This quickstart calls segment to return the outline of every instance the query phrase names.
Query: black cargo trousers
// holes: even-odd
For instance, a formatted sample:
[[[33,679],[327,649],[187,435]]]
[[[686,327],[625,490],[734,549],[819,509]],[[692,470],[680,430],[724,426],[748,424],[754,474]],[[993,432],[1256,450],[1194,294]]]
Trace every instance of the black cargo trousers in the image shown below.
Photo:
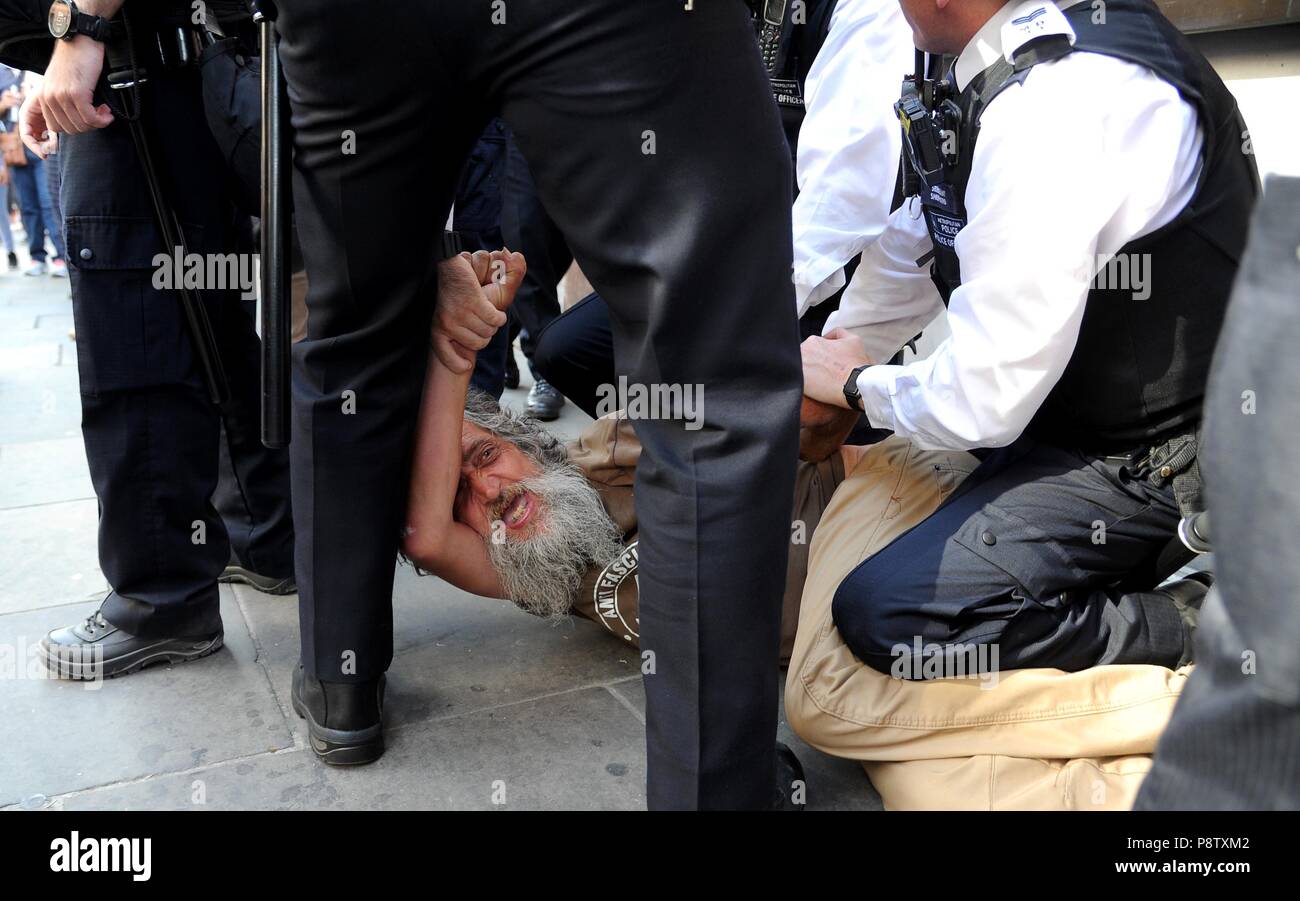
[[[82,134],[61,136],[62,200],[70,268],[82,408],[82,428],[91,477],[99,503],[99,561],[112,591],[103,606],[104,617],[125,631],[146,637],[185,637],[212,633],[219,625],[217,578],[234,551],[244,565],[270,575],[289,574],[294,540],[288,490],[288,452],[266,450],[259,438],[259,345],[252,318],[253,303],[237,288],[201,292],[230,381],[231,401],[224,413],[211,403],[198,366],[178,292],[155,288],[155,256],[166,251],[128,125],[120,116],[110,127]],[[156,74],[141,88],[145,126],[161,181],[184,227],[190,254],[231,254],[240,249],[240,221],[226,189],[224,163],[207,129],[197,68]],[[221,441],[231,465],[214,502]]]
[[[652,808],[760,807],[772,802],[780,621],[802,380],[791,282],[790,161],[744,5],[740,0],[422,0],[404,5],[399,20],[367,0],[291,0],[281,3],[281,45],[296,132],[295,202],[311,286],[309,335],[295,350],[293,472],[304,665],[322,680],[374,679],[392,658],[391,590],[435,293],[438,240],[466,153],[491,115],[507,120],[534,172],[541,198],[611,310],[619,371],[633,384],[703,386],[703,428],[689,431],[679,418],[636,422],[645,451],[635,487],[641,532],[642,664],[647,694],[648,802]]]

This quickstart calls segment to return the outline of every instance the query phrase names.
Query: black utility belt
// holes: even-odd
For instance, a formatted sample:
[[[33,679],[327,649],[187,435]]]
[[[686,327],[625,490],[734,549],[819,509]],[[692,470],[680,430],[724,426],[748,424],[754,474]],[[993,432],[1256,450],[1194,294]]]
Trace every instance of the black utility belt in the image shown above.
[[[1105,459],[1121,462],[1127,476],[1137,481],[1146,481],[1159,488],[1169,483],[1195,462],[1198,448],[1197,432],[1189,432],[1145,447],[1126,455],[1109,456]]]
[[[151,21],[143,23],[132,21],[129,30],[123,29],[120,37],[106,45],[106,68],[109,87],[119,89],[146,82],[151,77],[198,66],[204,49],[220,38],[201,25],[187,23],[171,25]]]

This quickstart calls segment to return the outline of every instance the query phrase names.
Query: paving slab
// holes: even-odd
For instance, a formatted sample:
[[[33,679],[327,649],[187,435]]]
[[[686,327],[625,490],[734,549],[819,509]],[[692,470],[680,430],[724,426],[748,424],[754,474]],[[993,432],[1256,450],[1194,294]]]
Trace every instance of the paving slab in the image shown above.
[[[0,373],[0,438],[0,445],[39,440],[79,437],[81,420],[80,391],[77,369],[74,363],[22,368]],[[11,352],[7,349],[0,353],[6,356]]]
[[[0,510],[11,508],[64,501],[95,499],[91,482],[82,437],[78,436],[0,445]],[[89,538],[91,544],[96,543],[93,533]]]
[[[5,740],[0,743],[0,807],[37,795],[48,796],[160,774],[294,746],[294,740],[261,666],[255,662],[255,650],[233,595],[223,591],[222,609],[226,647],[206,659],[182,665],[152,667],[131,676],[94,683],[52,680],[30,651],[50,629],[68,625],[94,611],[96,602],[0,616],[0,723],[4,724]]]
[[[596,624],[574,619],[555,624],[525,614],[508,602],[472,596],[432,577],[418,577],[409,567],[398,567],[394,592],[395,658],[388,674],[386,718],[395,727],[638,676],[638,659],[633,650],[614,640]],[[233,586],[278,696],[287,707],[289,684],[300,650],[296,596],[275,598],[242,586]],[[297,719],[292,726],[301,737],[306,730]]]
[[[386,754],[372,766],[338,769],[323,766],[306,750],[266,754],[53,799],[49,806],[61,809],[197,809],[534,810],[635,810],[644,808],[644,739],[640,723],[605,689],[588,689],[388,731]]]
[[[109,588],[99,568],[97,549],[98,503],[93,497],[87,500],[69,501],[0,510],[0,610],[0,614],[51,607],[103,595]]]

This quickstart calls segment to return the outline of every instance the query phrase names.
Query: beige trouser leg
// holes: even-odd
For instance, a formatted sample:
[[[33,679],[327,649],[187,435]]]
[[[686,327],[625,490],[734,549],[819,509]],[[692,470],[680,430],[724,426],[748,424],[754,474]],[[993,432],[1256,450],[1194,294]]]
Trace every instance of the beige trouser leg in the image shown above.
[[[290,287],[291,293],[291,341],[295,343],[306,337],[308,311],[305,298],[307,294],[308,282],[305,270],[292,274]]]
[[[858,564],[934,511],[977,463],[966,453],[917,451],[908,441],[892,438],[865,450],[855,462],[846,463],[846,474],[814,532],[798,628],[786,686],[786,708],[791,727],[811,745],[834,755],[863,761],[886,806],[892,809],[943,808],[1126,808],[1130,804],[1190,668],[1174,672],[1159,666],[1101,666],[1073,674],[1050,669],[1022,669],[998,674],[998,679],[907,681],[891,678],[859,662],[839,637],[832,620],[831,606],[837,586]]]

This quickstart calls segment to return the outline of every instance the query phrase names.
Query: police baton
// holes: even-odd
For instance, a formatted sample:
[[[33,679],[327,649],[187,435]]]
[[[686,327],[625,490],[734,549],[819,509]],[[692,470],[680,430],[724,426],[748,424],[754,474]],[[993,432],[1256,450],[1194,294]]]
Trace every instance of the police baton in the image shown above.
[[[147,80],[147,73],[137,65],[132,52],[121,44],[109,44],[106,49],[110,70],[106,80],[112,90],[131,92],[136,101],[133,115],[125,116],[146,182],[167,255],[179,253],[183,261],[188,253],[183,229],[174,209],[169,203],[154,163],[149,137],[144,127],[139,101],[138,86]],[[229,400],[229,388],[217,345],[202,297],[197,289],[186,287],[183,279],[177,287],[194,349],[212,403],[220,407]],[[130,40],[128,25],[128,45]]]
[[[261,148],[261,208],[260,261],[262,363],[261,368],[262,403],[261,408],[262,443],[269,448],[283,448],[289,444],[290,326],[291,232],[291,189],[292,143],[289,137],[289,106],[286,87],[280,65],[275,27],[278,11],[272,0],[251,0],[253,18],[259,29],[262,101]]]

